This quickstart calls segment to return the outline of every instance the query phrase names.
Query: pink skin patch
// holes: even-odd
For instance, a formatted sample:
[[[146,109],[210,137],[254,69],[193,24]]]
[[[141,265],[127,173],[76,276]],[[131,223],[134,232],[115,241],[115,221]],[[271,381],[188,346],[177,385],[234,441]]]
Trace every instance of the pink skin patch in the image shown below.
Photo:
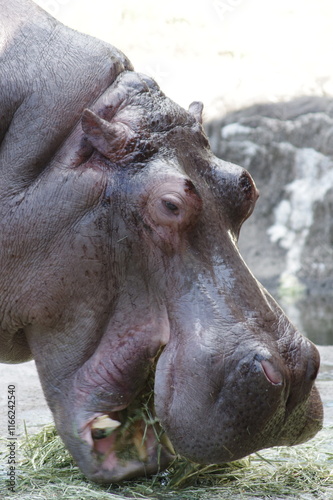
[[[264,373],[269,382],[273,384],[274,385],[278,385],[282,384],[283,380],[282,374],[275,368],[271,362],[266,360],[262,360],[261,363]]]

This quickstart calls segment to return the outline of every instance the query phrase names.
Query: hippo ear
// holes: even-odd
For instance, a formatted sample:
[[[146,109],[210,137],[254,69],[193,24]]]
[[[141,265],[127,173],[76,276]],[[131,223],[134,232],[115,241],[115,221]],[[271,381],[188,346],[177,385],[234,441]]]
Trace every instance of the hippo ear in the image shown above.
[[[129,127],[122,123],[118,122],[111,123],[103,119],[90,110],[86,108],[83,112],[81,121],[83,130],[92,146],[102,154],[111,160],[116,161],[122,158],[126,154],[125,149],[126,146],[133,136],[133,132]]]
[[[188,110],[191,115],[194,116],[198,123],[202,124],[202,117],[203,107],[203,103],[198,101],[195,101],[191,103]]]

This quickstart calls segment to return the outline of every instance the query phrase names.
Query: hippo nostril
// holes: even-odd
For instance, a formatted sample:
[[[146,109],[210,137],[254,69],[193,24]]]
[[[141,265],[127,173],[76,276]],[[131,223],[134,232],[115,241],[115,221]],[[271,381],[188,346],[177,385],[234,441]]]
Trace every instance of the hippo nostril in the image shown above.
[[[316,378],[319,370],[320,362],[319,354],[312,344],[310,344],[306,374],[305,379],[311,382],[313,382]]]
[[[267,360],[261,360],[260,362],[264,373],[269,382],[275,385],[279,385],[283,383],[283,379],[282,375],[279,370],[277,370],[271,362]]]
[[[309,362],[307,371],[306,376],[306,377],[308,380],[313,382],[316,378],[318,373],[319,367],[319,365],[315,362],[316,361],[311,359]]]

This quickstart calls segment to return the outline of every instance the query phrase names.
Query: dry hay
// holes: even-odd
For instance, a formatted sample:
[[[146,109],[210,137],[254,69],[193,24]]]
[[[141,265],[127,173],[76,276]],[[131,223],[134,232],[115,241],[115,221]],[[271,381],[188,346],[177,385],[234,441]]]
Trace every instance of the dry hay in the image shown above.
[[[8,494],[1,498],[40,500],[58,498],[69,500],[90,500],[94,499],[117,500],[132,498],[144,500],[150,499],[193,500],[197,499],[208,500],[263,498],[300,498],[304,499],[321,498],[333,498],[333,455],[332,451],[333,427],[327,428],[311,441],[302,445],[290,448],[277,448],[263,451],[239,461],[228,464],[203,466],[178,458],[167,471],[158,474],[152,478],[125,482],[119,485],[103,486],[89,482],[76,466],[56,432],[54,425],[50,424],[36,435],[26,435],[20,446],[20,462],[16,494]]]

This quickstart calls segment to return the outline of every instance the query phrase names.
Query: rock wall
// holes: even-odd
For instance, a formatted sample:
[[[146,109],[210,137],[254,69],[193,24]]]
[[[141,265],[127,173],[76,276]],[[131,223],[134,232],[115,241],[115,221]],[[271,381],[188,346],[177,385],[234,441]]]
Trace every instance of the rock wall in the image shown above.
[[[260,192],[260,196],[254,213],[242,228],[239,244],[243,256],[256,277],[277,297],[293,296],[298,299],[298,314],[300,322],[307,322],[307,329],[316,332],[320,318],[324,317],[326,331],[333,330],[332,300],[333,296],[333,100],[325,97],[303,97],[289,102],[257,105],[231,113],[206,125],[213,152],[220,158],[244,166],[252,175]],[[316,309],[315,313],[308,308],[309,300]]]

